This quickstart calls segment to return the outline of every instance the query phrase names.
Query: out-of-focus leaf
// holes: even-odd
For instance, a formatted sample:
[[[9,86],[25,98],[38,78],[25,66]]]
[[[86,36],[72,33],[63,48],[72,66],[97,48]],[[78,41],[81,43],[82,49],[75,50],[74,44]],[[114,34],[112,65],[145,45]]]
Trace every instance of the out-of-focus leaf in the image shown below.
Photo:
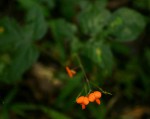
[[[56,20],[50,21],[49,26],[50,24],[50,28],[55,39],[56,41],[57,39],[60,43],[62,40],[72,40],[72,37],[73,39],[77,30],[76,26],[70,23],[69,23],[62,19],[60,19]]]
[[[48,117],[54,119],[72,119],[67,116],[55,110],[49,108],[43,107],[41,108],[44,113],[47,114]]]
[[[5,52],[2,54],[7,54],[8,57],[9,55],[9,63],[8,61],[6,62],[5,60],[5,64],[7,64],[4,69],[2,74],[0,74],[1,77],[0,80],[6,82],[12,82],[21,78],[22,74],[35,62],[38,56],[38,51],[32,43],[33,39],[32,40],[32,35],[27,32],[24,28],[24,27],[21,28],[13,19],[5,18],[7,19],[3,19],[1,22],[5,29],[5,33],[0,36],[1,37],[0,46],[1,47],[0,50],[1,52]],[[8,52],[8,53],[4,53],[6,52]],[[4,58],[3,59],[4,61]],[[6,61],[6,58],[5,59]]]
[[[73,40],[72,38],[71,47],[72,54],[73,54],[80,51],[80,48],[81,50],[84,45],[78,38],[74,38]]]
[[[47,28],[47,23],[44,17],[44,14],[41,12],[43,11],[38,8],[34,7],[30,10],[29,11],[27,15],[27,23],[29,23],[30,29],[29,31],[33,33],[32,36],[34,40],[38,40],[40,39],[46,34],[47,30],[48,26]]]
[[[102,10],[102,8],[106,7],[107,1],[108,0],[97,0],[93,1],[83,0],[59,0],[60,8],[61,8],[61,12],[63,15],[65,17],[70,20],[70,19],[73,20],[71,19],[76,19],[76,15],[81,11],[79,10],[85,9],[94,4],[94,7],[96,7]]]
[[[32,39],[37,40],[41,39],[45,34],[47,31],[47,23],[45,19],[45,15],[47,14],[47,10],[42,4],[40,1],[33,0],[29,0],[23,1],[25,0],[18,0],[18,1],[23,8],[27,11],[26,14],[26,21],[29,25],[28,28],[30,25],[30,29],[28,29],[32,34]]]
[[[111,15],[109,11],[105,9],[101,9],[97,6],[99,5],[95,5],[95,4],[93,5],[88,7],[84,9],[80,13],[78,16],[78,20],[79,24],[80,27],[82,32],[87,35],[94,36],[100,33],[101,31],[108,22],[109,19]]]
[[[24,72],[35,62],[39,54],[38,50],[33,46],[29,44],[25,44],[27,45],[22,45],[19,47],[18,48],[16,52],[14,52],[14,55],[12,59],[11,64],[8,65],[4,72],[1,76],[1,80],[2,80],[9,83],[15,81],[15,80],[19,80]]]
[[[87,44],[83,47],[82,52],[82,53],[90,59],[95,63],[102,68],[103,68],[110,71],[113,65],[113,56],[111,51],[109,45],[101,43],[97,43],[98,42],[94,43],[90,44],[92,43],[85,43]]]
[[[63,62],[67,59],[66,58],[65,45],[66,41],[71,42],[72,42],[75,37],[75,34],[77,30],[76,26],[70,23],[69,23],[62,19],[60,19],[56,20],[50,21],[49,25],[54,39],[56,41],[56,45],[55,47],[57,48],[55,48],[58,52],[59,53],[57,57],[59,59]]]
[[[18,0],[18,1],[21,5],[23,8],[28,9],[32,8],[33,6],[36,7],[38,6],[39,8],[39,6],[44,8],[43,4],[44,5],[48,6],[49,9],[52,9],[54,6],[55,5],[54,0]]]
[[[135,11],[128,8],[122,8],[118,10],[114,12],[114,13],[110,21],[110,23],[109,27],[111,30],[111,35],[115,36],[116,38],[116,40],[121,41],[131,41],[136,39],[140,34],[143,30],[145,26],[145,24],[146,24],[143,16],[139,13]]]
[[[23,37],[21,28],[14,19],[11,19],[11,20],[8,18],[4,18],[0,20],[0,26],[3,26],[4,30],[4,33],[2,34],[0,34],[0,51],[5,51],[5,52],[9,49],[11,49],[12,52],[21,41],[22,43],[24,39]]]

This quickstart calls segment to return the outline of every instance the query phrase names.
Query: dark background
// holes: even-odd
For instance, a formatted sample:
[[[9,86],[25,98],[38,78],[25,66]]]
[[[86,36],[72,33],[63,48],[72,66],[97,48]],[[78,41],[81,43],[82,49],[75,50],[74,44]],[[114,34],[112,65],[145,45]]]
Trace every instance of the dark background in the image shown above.
[[[150,97],[150,0],[10,0],[0,0],[0,119],[150,119],[150,105],[149,101]],[[87,76],[89,80],[92,91],[99,90],[100,87],[102,92],[101,104],[91,103],[87,105],[85,110],[82,110],[80,105],[76,104],[75,100],[80,92],[83,90],[82,95],[87,95],[86,90],[83,89],[88,89],[83,73],[79,65],[76,55],[78,55],[81,61]],[[69,78],[65,70],[66,65],[78,72],[73,78]],[[107,91],[107,93],[103,92],[102,90]]]

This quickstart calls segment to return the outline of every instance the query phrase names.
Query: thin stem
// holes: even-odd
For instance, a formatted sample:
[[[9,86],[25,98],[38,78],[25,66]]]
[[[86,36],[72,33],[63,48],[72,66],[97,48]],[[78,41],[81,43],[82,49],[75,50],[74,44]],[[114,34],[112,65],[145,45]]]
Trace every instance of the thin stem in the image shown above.
[[[89,88],[89,93],[91,90],[91,89],[89,81],[85,72],[84,68],[80,59],[78,55],[76,54],[77,59],[79,63],[79,65],[84,75],[86,81]]]
[[[101,88],[95,84],[91,82],[91,84],[98,88],[101,92],[105,94],[112,95],[110,92],[105,91]]]

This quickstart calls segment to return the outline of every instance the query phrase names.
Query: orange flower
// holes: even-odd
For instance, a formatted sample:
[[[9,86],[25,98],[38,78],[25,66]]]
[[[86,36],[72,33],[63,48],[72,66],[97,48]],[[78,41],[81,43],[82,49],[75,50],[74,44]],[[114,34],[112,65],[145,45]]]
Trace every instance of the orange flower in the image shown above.
[[[70,78],[72,78],[76,73],[77,72],[71,69],[70,69],[67,65],[66,70]]]
[[[100,93],[102,92],[96,91],[94,92],[90,94],[89,94],[88,98],[90,102],[92,102],[96,101],[97,104],[100,104],[101,103],[99,97],[100,99],[102,94]]]
[[[81,96],[77,98],[76,101],[78,104],[81,104],[83,110],[84,109],[87,107],[85,106],[89,104],[89,102],[88,98],[84,96]]]

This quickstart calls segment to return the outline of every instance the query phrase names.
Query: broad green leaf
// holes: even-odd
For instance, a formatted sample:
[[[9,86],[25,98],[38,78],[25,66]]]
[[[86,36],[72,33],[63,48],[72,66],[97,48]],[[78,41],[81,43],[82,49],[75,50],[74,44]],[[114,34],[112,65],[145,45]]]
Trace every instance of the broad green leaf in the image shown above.
[[[74,38],[73,40],[72,38],[72,41],[70,45],[71,49],[72,55],[75,53],[80,51],[84,45],[78,38]]]
[[[56,41],[57,39],[60,43],[62,40],[72,40],[72,37],[73,39],[77,30],[76,26],[68,22],[63,19],[59,19],[57,20],[53,20],[49,22],[51,23],[49,23],[51,31]]]
[[[49,12],[48,8],[45,6],[48,5],[46,1],[48,0],[17,0],[19,4],[21,7],[22,8],[25,10],[26,10],[27,15],[30,10],[35,9],[39,12],[42,12],[38,14],[41,14],[42,13],[43,15],[47,15]],[[49,0],[52,1],[54,0]],[[47,4],[44,4],[45,3]]]
[[[19,80],[24,72],[37,60],[39,53],[38,51],[34,46],[26,44],[27,45],[20,45],[20,48],[19,46],[16,52],[14,52],[11,63],[8,65],[4,72],[1,76],[1,80],[2,80],[8,83],[18,80]]]
[[[11,20],[8,18],[4,18],[0,20],[0,26],[4,28],[4,33],[2,34],[0,34],[0,50],[1,52],[5,51],[5,52],[10,49],[11,49],[12,52],[17,46],[19,44],[24,41],[24,38],[23,37],[21,28],[14,19],[11,19]]]
[[[104,10],[106,8],[107,4],[107,0],[99,0],[91,1],[81,0],[79,3],[79,5],[82,11],[83,10],[93,6],[94,7],[98,8],[100,10]]]
[[[46,33],[47,31],[47,23],[44,17],[44,15],[41,9],[39,8],[34,7],[28,11],[27,16],[27,23],[28,23],[30,27],[30,31],[32,34],[32,39],[37,40],[41,39]]]
[[[29,28],[30,26],[30,29],[28,29],[32,34],[32,39],[34,40],[38,40],[40,39],[46,34],[47,30],[47,23],[45,19],[46,13],[47,15],[47,11],[46,7],[44,7],[40,1],[32,0],[18,0],[18,1],[22,7],[26,10],[26,21],[28,25]]]
[[[84,9],[80,13],[78,16],[79,27],[80,27],[82,32],[87,35],[91,36],[95,36],[101,32],[104,27],[108,22],[109,19],[111,15],[109,11],[105,9],[100,10],[98,6],[94,4],[94,5],[88,7]]]
[[[115,36],[115,39],[119,41],[131,41],[136,39],[140,34],[143,30],[145,26],[145,21],[143,16],[139,13],[135,11],[128,8],[122,8],[120,9],[119,9],[113,13],[112,18],[111,17],[109,28],[111,32],[111,35]]]
[[[20,27],[20,26],[15,20],[8,18],[6,18],[1,21],[0,20],[0,24],[4,27],[5,30],[4,33],[0,35],[1,40],[0,41],[0,52],[7,55],[7,58],[2,58],[4,64],[5,62],[5,66],[3,69],[1,74],[0,75],[1,76],[0,80],[8,83],[12,82],[16,80],[19,80],[24,72],[35,62],[38,56],[38,51],[34,45],[32,44],[33,42],[33,34],[29,33],[29,30],[25,29],[28,27]],[[2,55],[0,56],[2,57]]]
[[[62,19],[57,19],[59,20],[54,20],[50,21],[49,25],[51,30],[52,34],[53,37],[56,42],[55,50],[56,49],[58,51],[59,55],[58,59],[59,59],[63,62],[65,61],[67,56],[66,57],[66,52],[64,47],[67,40],[67,42],[72,42],[75,37],[75,34],[77,30],[76,26]]]
[[[90,59],[95,63],[102,68],[110,71],[112,69],[113,63],[113,56],[110,48],[108,44],[98,43],[85,43],[87,44],[83,47],[82,51],[82,55],[83,54]]]

